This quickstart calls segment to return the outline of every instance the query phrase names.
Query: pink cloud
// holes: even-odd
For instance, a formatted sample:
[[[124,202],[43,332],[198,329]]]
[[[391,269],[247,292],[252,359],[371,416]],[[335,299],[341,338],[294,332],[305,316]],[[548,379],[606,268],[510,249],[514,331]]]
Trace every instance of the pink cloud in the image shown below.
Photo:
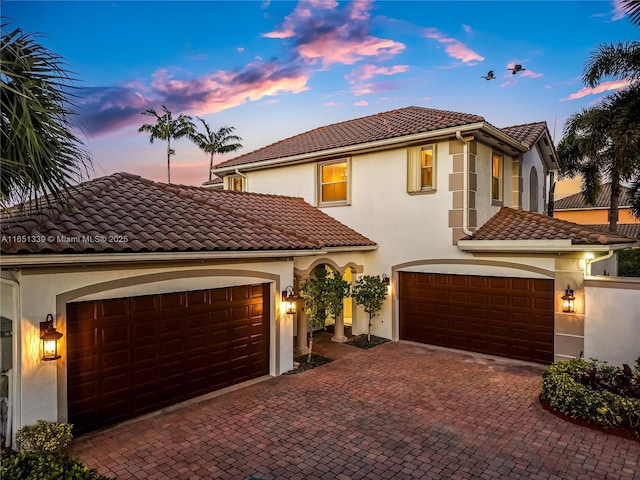
[[[284,93],[292,93],[296,94],[308,90],[307,83],[310,74],[289,67],[289,69],[278,63],[273,61],[265,63],[258,62],[250,64],[240,71],[219,71],[195,79],[183,80],[175,79],[165,71],[159,70],[154,76],[152,87],[165,98],[166,103],[173,104],[197,115],[217,112],[252,101]]]
[[[371,5],[370,0],[357,0],[347,4],[341,8],[334,0],[301,0],[290,15],[286,17],[281,28],[263,35],[264,37],[286,39],[291,38],[295,40],[294,50],[299,57],[309,64],[321,63],[324,68],[334,63],[351,64],[368,57],[387,58],[394,56],[405,49],[405,45],[390,39],[379,38],[369,34],[369,20]]]
[[[365,64],[355,69],[344,78],[348,80],[352,87],[352,93],[357,96],[376,92],[377,86],[370,82],[366,82],[364,81],[369,80],[376,75],[382,75],[389,76],[405,72],[409,69],[409,65],[397,65],[390,67],[382,67],[371,64]]]
[[[613,4],[613,9],[611,13],[611,17],[612,15],[611,21],[616,21],[620,20],[625,17],[626,13],[627,13],[625,7],[624,9],[623,0],[615,0],[611,3]]]
[[[298,46],[298,52],[303,58],[311,63],[318,61],[322,62],[323,67],[327,67],[334,63],[338,63],[350,65],[367,57],[389,58],[401,52],[405,48],[404,44],[391,40],[368,36],[363,39],[351,41],[346,39],[330,35],[319,37],[310,43]]]
[[[127,87],[87,88],[82,91],[82,98],[78,101],[81,117],[86,120],[86,125],[80,125],[92,136],[100,136],[127,126],[140,123],[140,112],[148,108],[158,108],[162,105],[166,105],[176,114],[202,115],[217,112],[249,102],[284,94],[297,94],[308,90],[307,84],[310,74],[307,69],[294,63],[288,64],[274,60],[267,62],[253,62],[240,69],[228,71],[218,71],[195,78],[178,78],[186,74],[178,69],[159,69],[152,74],[150,83],[132,82]],[[264,101],[271,102],[277,99],[268,98]]]
[[[245,49],[244,47],[238,46],[240,47],[236,47],[236,51],[240,53],[244,51]]]
[[[364,100],[361,100],[353,103],[355,104],[353,105],[358,106],[367,106],[368,104],[368,102]]]
[[[423,30],[423,35],[427,38],[433,39],[440,43],[445,44],[445,50],[448,55],[463,62],[478,61],[483,61],[484,58],[463,44],[463,43],[456,39],[445,35],[435,28],[428,28]]]
[[[537,78],[541,77],[544,75],[541,73],[535,72],[531,70],[525,70],[525,71],[518,74],[524,77]]]
[[[463,28],[466,33],[470,33],[472,32],[472,28],[469,25],[463,24],[462,25]]]
[[[629,86],[630,82],[627,80],[615,80],[613,81],[604,82],[597,86],[592,88],[590,87],[585,87],[567,97],[560,100],[561,102],[571,100],[575,100],[589,95],[593,95],[609,91],[616,91],[624,88]]]
[[[326,102],[322,105],[329,107],[335,107],[344,105],[342,103],[330,101],[331,102]]]
[[[375,75],[393,75],[398,73],[402,73],[407,71],[409,67],[408,65],[397,65],[390,67],[380,67],[373,64],[366,64],[355,69],[349,74],[345,76],[346,79],[352,81],[361,80],[367,80],[371,78]]]

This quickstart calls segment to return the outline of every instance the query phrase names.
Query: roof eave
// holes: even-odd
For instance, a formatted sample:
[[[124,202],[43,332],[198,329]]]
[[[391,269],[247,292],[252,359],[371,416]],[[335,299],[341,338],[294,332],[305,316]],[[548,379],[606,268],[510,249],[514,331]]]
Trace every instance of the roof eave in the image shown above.
[[[325,251],[328,253],[349,252],[360,251],[373,251],[379,249],[379,245],[374,245],[350,246],[329,247],[325,247]]]
[[[624,249],[633,246],[635,243],[613,244],[573,244],[571,240],[564,239],[562,240],[458,240],[458,248],[462,251],[468,252],[507,253],[547,253],[592,252],[606,252]]]
[[[231,173],[235,173],[237,169],[250,170],[262,169],[282,165],[287,165],[324,159],[326,157],[334,157],[342,155],[350,155],[369,152],[387,148],[407,146],[423,140],[428,140],[455,135],[457,131],[463,134],[472,134],[478,131],[484,131],[492,136],[522,152],[526,152],[527,148],[495,127],[485,122],[477,122],[469,124],[426,132],[370,142],[291,156],[233,165],[216,169],[214,168],[213,173],[220,176]]]
[[[130,253],[103,253],[69,254],[2,254],[2,268],[9,268],[39,266],[53,266],[95,264],[126,263],[148,262],[152,261],[159,262],[192,261],[236,259],[282,258],[312,256],[326,254],[329,249],[276,250],[234,251],[212,252],[152,252]]]

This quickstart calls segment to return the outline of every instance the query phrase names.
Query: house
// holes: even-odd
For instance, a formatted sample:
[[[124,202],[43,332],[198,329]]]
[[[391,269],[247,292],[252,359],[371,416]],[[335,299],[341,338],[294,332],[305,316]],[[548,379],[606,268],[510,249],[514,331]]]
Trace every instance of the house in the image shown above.
[[[303,256],[317,257],[333,252],[357,259],[378,245],[298,198],[232,192],[221,190],[155,183],[133,175],[120,173],[87,182],[74,189],[67,205],[55,204],[41,212],[15,209],[2,217],[2,400],[9,405],[6,440],[10,444],[11,432],[40,418],[73,422],[76,434],[104,426],[219,389],[293,369],[293,319],[280,308],[281,291],[293,283],[294,259]],[[59,334],[58,360],[44,361],[40,345],[41,325],[50,316]]]
[[[600,230],[609,230],[609,210],[611,194],[611,183],[606,183],[601,186],[595,201],[593,205],[588,204],[584,196],[581,192],[554,201],[553,217],[581,224],[587,225]],[[627,237],[640,239],[640,220],[634,216],[631,210],[631,197],[629,188],[621,186],[618,215],[619,215],[616,232]],[[591,273],[599,275],[616,275],[618,270],[617,254],[609,259],[598,264]]]
[[[580,224],[595,226],[599,228],[609,225],[609,213],[611,193],[611,183],[604,183],[600,188],[595,201],[593,205],[589,205],[581,192],[554,201],[554,217]],[[631,210],[631,197],[629,188],[621,185],[621,191],[618,212],[618,232],[633,238],[640,238],[640,219],[634,216]]]
[[[329,268],[353,283],[360,274],[387,274],[391,279],[390,296],[373,326],[373,334],[397,340],[425,343],[543,363],[583,355],[630,363],[638,356],[640,295],[638,281],[591,278],[587,266],[637,240],[544,216],[550,179],[559,166],[545,123],[535,123],[499,129],[478,115],[410,107],[318,128],[219,164],[213,172],[222,179],[223,189],[160,184],[128,174],[111,175],[76,187],[67,205],[56,204],[41,212],[14,209],[2,218],[2,281],[3,353],[12,348],[3,366],[8,419],[14,430],[41,418],[74,422],[77,432],[89,431],[210,392],[280,374],[292,367],[294,353],[306,351],[307,320],[298,305],[298,314],[288,314],[280,293],[309,279],[317,268]],[[369,316],[347,300],[344,316],[336,319],[334,341],[346,341],[343,326],[350,323],[354,334],[365,333]],[[52,327],[61,335],[48,362],[40,336]],[[575,298],[565,305],[568,284]]]
[[[588,269],[613,251],[633,245],[636,240],[544,216],[550,185],[560,165],[545,122],[497,128],[481,116],[412,106],[317,128],[222,162],[212,171],[223,180],[225,189],[298,196],[377,243],[379,248],[368,253],[362,268],[366,274],[390,274],[392,295],[372,329],[374,334],[392,339],[420,342],[547,363],[586,354],[615,362],[633,362],[640,352],[639,320],[630,313],[640,308],[639,285],[631,282],[617,292],[620,296],[612,305],[602,299],[614,297],[601,281],[589,280]],[[352,278],[349,258],[340,261],[329,255],[321,259],[305,257],[294,261],[296,281],[303,282],[320,262]],[[354,334],[365,333],[367,321],[355,308],[350,315]],[[575,307],[563,312],[562,301],[568,290],[574,291]],[[618,323],[615,329],[604,322],[615,310]],[[303,315],[298,315],[298,334],[307,327]],[[607,294],[587,297],[587,288]],[[589,298],[598,298],[599,306],[591,308]],[[597,316],[600,308],[611,308],[608,314]],[[300,350],[305,346],[300,337],[297,344]]]

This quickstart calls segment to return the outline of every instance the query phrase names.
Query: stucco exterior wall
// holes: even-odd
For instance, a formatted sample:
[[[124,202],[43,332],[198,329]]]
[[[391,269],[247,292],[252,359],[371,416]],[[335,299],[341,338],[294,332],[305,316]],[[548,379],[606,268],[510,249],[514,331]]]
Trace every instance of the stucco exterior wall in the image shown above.
[[[609,211],[608,209],[586,209],[583,210],[554,211],[554,218],[556,218],[580,224],[587,225],[593,224],[596,225],[608,225],[609,221],[608,217]],[[618,223],[631,223],[631,224],[640,222],[636,217],[632,215],[630,208],[619,208],[619,218]]]
[[[33,423],[38,419],[66,421],[66,355],[65,336],[60,341],[61,359],[51,362],[41,361],[39,325],[49,313],[54,315],[56,328],[64,335],[66,324],[66,304],[70,302],[214,288],[263,283],[271,283],[270,314],[270,374],[277,375],[292,368],[293,350],[292,342],[293,330],[293,319],[280,311],[280,290],[293,282],[293,260],[276,260],[271,261],[252,261],[223,264],[200,262],[166,265],[156,264],[83,266],[22,269],[17,279],[21,296],[21,307],[19,327],[21,340],[14,345],[21,371],[14,404],[21,404],[21,414],[16,428]]]
[[[546,193],[547,173],[538,150],[535,148],[530,151],[525,153],[523,156],[522,174],[523,178],[522,189],[522,208],[526,211],[534,211],[541,214],[545,213],[547,203]],[[538,206],[537,210],[532,208],[530,200],[531,196],[530,181],[532,167],[534,166],[537,174]]]
[[[378,243],[379,249],[362,255],[363,274],[377,275],[385,273],[392,278],[391,294],[379,316],[392,321],[374,322],[372,334],[396,339],[396,315],[394,311],[395,283],[392,273],[411,264],[414,271],[435,272],[433,262],[443,261],[447,265],[441,273],[517,276],[533,276],[526,266],[551,272],[555,266],[553,260],[537,257],[497,259],[493,257],[493,267],[488,263],[480,263],[470,254],[462,252],[452,242],[450,211],[455,205],[451,176],[454,172],[454,157],[462,152],[462,143],[455,139],[423,144],[436,144],[436,187],[433,192],[407,193],[407,148],[400,148],[351,156],[351,205],[320,208],[326,213]],[[308,163],[247,172],[249,191],[255,192],[299,196],[316,206],[316,163]],[[481,226],[500,210],[500,206],[491,203],[491,156],[493,148],[474,140],[472,147],[475,152],[473,169],[477,175],[469,180],[477,188],[472,204],[477,212],[477,225]],[[503,206],[513,206],[514,196],[513,157],[501,151],[503,158]],[[353,330],[355,334],[361,333],[360,318],[364,315],[358,311]],[[303,263],[317,260],[296,259],[296,269],[303,268]],[[527,161],[532,164],[541,161],[534,155]],[[338,264],[346,262],[331,254]],[[357,258],[347,254],[345,258]]]
[[[640,279],[622,278],[598,278],[588,277],[585,283],[585,330],[584,353],[585,358],[595,358],[619,366],[625,363],[632,366],[640,355]]]

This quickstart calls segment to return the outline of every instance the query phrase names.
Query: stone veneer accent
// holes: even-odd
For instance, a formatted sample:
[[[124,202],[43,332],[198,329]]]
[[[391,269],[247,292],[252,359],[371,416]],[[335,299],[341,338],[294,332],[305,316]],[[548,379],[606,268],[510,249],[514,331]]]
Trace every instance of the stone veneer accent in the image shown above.
[[[463,193],[464,181],[464,164],[463,143],[456,139],[449,140],[449,153],[452,157],[452,172],[449,176],[449,191],[453,192],[453,198],[452,207],[449,211],[449,226],[452,230],[452,244],[457,244],[457,241],[466,236],[463,230],[464,192]],[[467,200],[468,211],[469,215],[468,220],[468,225],[469,229],[473,229],[477,228],[476,194],[477,188],[476,158],[477,152],[477,144],[476,140],[469,142],[469,154],[468,177],[469,192]]]

